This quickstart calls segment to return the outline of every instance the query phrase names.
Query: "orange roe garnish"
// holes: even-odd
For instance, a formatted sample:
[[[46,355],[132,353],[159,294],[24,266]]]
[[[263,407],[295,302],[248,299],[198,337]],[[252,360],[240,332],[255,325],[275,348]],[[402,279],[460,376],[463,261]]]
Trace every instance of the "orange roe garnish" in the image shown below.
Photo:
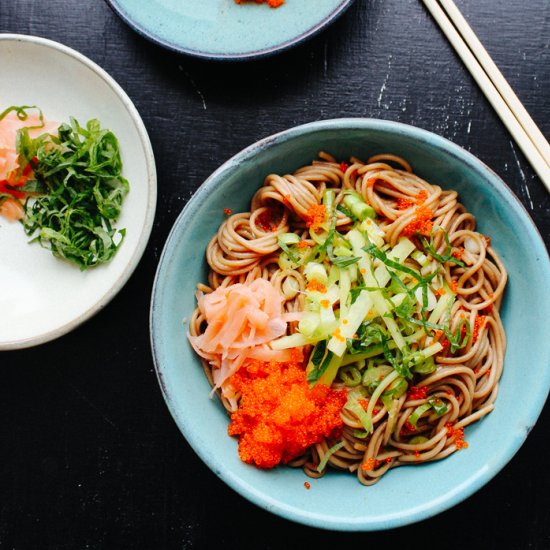
[[[428,192],[425,190],[423,190],[419,192],[416,197],[416,203],[419,205],[421,205],[425,203],[428,197]]]
[[[315,279],[312,279],[306,286],[307,290],[312,291],[317,291],[322,293],[326,293],[328,291],[327,290],[326,286]]]
[[[482,330],[485,324],[486,317],[485,316],[481,316],[477,315],[474,322],[474,327],[472,335],[472,342],[476,342],[479,336],[480,331]]]
[[[412,221],[403,229],[402,234],[405,236],[411,236],[417,233],[428,236],[430,235],[433,225],[432,219],[433,217],[433,212],[429,207],[423,206],[419,206],[416,210],[415,215],[415,219]]]
[[[454,279],[453,278],[450,285],[452,292],[456,294],[458,289],[458,281]]]
[[[332,334],[332,335],[336,340],[341,342],[345,342],[346,339],[345,338],[341,333],[340,328],[337,328]]]
[[[462,247],[461,247],[454,249],[451,255],[454,258],[461,260],[465,251],[466,250]]]
[[[232,209],[228,208],[224,208],[223,211],[225,215],[231,215],[233,213]]]
[[[339,437],[343,424],[340,413],[347,400],[346,390],[334,390],[323,384],[316,384],[311,390],[306,380],[306,374],[300,362],[277,363],[248,359],[230,379],[232,385],[241,395],[239,407],[231,416],[231,422],[228,428],[229,435],[239,435],[239,455],[244,462],[263,468],[272,468],[281,462],[286,463],[303,453],[309,446],[321,442],[324,437]]]
[[[320,302],[319,302],[322,307],[327,308],[330,306],[330,301],[327,299],[322,299],[324,300],[320,300]]]
[[[256,4],[260,4],[265,2],[269,7],[274,8],[281,7],[279,6],[283,5],[285,0],[255,0]],[[245,3],[244,0],[236,0],[234,1],[238,4]]]
[[[268,208],[259,214],[257,218],[257,222],[260,227],[265,231],[269,231],[273,232],[277,231],[277,225],[274,221],[274,213],[272,209]]]
[[[401,436],[404,436],[409,435],[415,432],[416,432],[416,427],[407,420],[402,427],[400,433]]]
[[[360,270],[361,274],[365,275],[366,273],[366,269],[364,268],[360,268]]]
[[[442,286],[441,288],[434,290],[434,294],[437,298],[438,297],[445,295],[446,292],[444,288]]]
[[[369,401],[368,399],[359,399],[358,402],[361,407],[366,411],[368,407]]]
[[[297,247],[300,249],[304,249],[309,247],[310,246],[308,242],[304,240],[301,240],[297,243]]]
[[[468,443],[464,439],[464,428],[462,427],[458,428],[454,428],[453,422],[447,422],[445,425],[447,432],[447,437],[454,439],[455,448],[458,450],[465,448],[468,448]]]
[[[349,166],[349,164],[345,162],[341,162],[339,167],[342,172],[346,172]]]
[[[398,198],[395,205],[398,210],[405,210],[415,205],[422,206],[426,201],[428,197],[428,194],[426,190],[423,190],[418,193],[414,199],[411,198],[401,197]]]
[[[308,491],[311,487],[311,484],[310,483],[306,481],[305,483],[304,481],[304,486]]]
[[[314,231],[318,230],[324,221],[326,214],[326,210],[325,205],[321,204],[312,204],[308,209],[306,216],[306,225]]]
[[[366,185],[368,187],[373,188],[377,180],[377,178],[372,177],[367,180]]]
[[[413,206],[414,202],[410,199],[401,197],[397,198],[396,207],[399,210],[405,210]]]
[[[301,348],[291,348],[290,353],[290,362],[295,363],[299,363],[301,364],[303,360],[303,352]]]
[[[346,318],[342,319],[342,321],[341,321],[343,325],[345,325],[349,324],[349,323],[348,319],[344,319]]]
[[[373,457],[369,457],[366,461],[362,463],[361,468],[364,471],[372,471],[376,466],[376,461]]]
[[[428,394],[428,386],[419,387],[413,386],[411,386],[408,391],[408,400],[417,400],[426,399]]]

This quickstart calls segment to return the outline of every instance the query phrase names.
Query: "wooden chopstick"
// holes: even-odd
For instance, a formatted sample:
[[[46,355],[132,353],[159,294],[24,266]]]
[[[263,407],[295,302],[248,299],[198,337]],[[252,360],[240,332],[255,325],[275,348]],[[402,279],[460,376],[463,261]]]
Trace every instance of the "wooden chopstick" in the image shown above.
[[[481,44],[457,8],[451,0],[423,0],[424,5],[430,12],[453,47],[479,86],[546,187],[550,192],[550,146]]]

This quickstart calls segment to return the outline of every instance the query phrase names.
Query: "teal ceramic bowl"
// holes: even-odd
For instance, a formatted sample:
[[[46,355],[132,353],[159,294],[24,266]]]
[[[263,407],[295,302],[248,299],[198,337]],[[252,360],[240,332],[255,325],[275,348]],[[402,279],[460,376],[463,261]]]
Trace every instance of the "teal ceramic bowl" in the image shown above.
[[[253,0],[248,0],[238,4],[233,0],[150,0],[146,1],[126,0],[106,0],[112,9],[132,28],[146,38],[162,46],[175,51],[203,58],[222,60],[242,60],[267,56],[294,46],[313,36],[329,25],[352,4],[354,0],[287,0],[281,7],[274,9],[265,4],[258,4]]]
[[[524,208],[498,176],[468,152],[432,133],[402,124],[370,119],[338,119],[307,124],[272,136],[252,145],[222,165],[200,188],[177,219],[161,257],[152,296],[151,323],[152,346],[158,377],[167,405],[185,438],[211,470],[240,494],[266,510],[297,522],[328,529],[365,531],[387,529],[415,522],[442,512],[471,495],[496,475],[517,452],[542,411],[550,385],[550,340],[546,334],[550,313],[550,263],[545,245]],[[321,148],[342,159],[355,155],[362,159],[380,152],[391,152],[409,159],[416,173],[433,183],[457,190],[465,206],[477,217],[480,232],[489,235],[511,275],[501,311],[508,338],[505,366],[495,410],[481,421],[465,429],[469,447],[439,462],[391,470],[377,485],[362,487],[354,475],[332,471],[319,480],[308,479],[301,470],[281,466],[269,472],[241,463],[237,451],[237,441],[227,435],[228,417],[216,399],[208,399],[210,389],[198,360],[186,340],[187,320],[195,307],[195,282],[206,280],[205,247],[224,218],[223,208],[230,208],[235,212],[248,210],[250,198],[268,173],[291,171],[313,160]],[[303,487],[306,480],[312,485],[309,491]]]

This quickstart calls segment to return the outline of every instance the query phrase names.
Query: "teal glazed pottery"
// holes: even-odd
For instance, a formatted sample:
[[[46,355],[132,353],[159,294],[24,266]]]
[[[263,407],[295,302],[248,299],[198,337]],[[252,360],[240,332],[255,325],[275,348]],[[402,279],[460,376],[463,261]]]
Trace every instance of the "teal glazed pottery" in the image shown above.
[[[306,124],[263,139],[224,163],[198,190],[178,218],[168,238],[159,265],[153,290],[151,313],[151,340],[159,382],[169,409],[187,441],[213,472],[241,495],[266,510],[296,522],[327,529],[357,531],[389,529],[426,519],[454,506],[484,486],[512,459],[533,427],[547,398],[550,382],[550,340],[547,334],[550,311],[550,262],[545,245],[524,208],[500,178],[471,154],[433,133],[402,124],[370,119],[337,119]],[[349,473],[330,471],[321,479],[308,479],[300,468],[278,467],[268,472],[240,462],[236,440],[227,435],[228,417],[216,398],[209,399],[210,388],[199,361],[187,341],[187,321],[195,308],[195,284],[206,280],[207,270],[204,254],[208,242],[224,219],[224,207],[237,212],[249,210],[250,198],[269,172],[286,173],[311,162],[322,149],[343,160],[352,155],[365,159],[376,153],[392,153],[405,157],[419,176],[444,188],[458,190],[462,204],[477,217],[479,231],[489,236],[510,274],[501,312],[508,339],[504,370],[494,411],[465,430],[469,447],[439,462],[393,469],[375,486],[364,487]]]
[[[107,0],[112,9],[132,28],[144,37],[169,49],[203,58],[235,60],[256,58],[270,55],[298,44],[316,34],[336,19],[352,4],[354,0],[288,0],[279,8],[271,8],[266,4],[258,4],[253,0],[238,4],[233,0],[150,0],[143,2],[132,0]]]

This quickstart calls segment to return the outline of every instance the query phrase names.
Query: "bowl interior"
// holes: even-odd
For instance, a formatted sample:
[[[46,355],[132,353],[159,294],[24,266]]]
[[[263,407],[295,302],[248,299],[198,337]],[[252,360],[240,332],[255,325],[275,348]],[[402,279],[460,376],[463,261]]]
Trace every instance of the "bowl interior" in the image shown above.
[[[67,123],[73,115],[83,126],[89,119],[98,118],[103,128],[110,128],[118,138],[123,165],[123,175],[130,181],[130,191],[125,200],[117,227],[126,229],[125,241],[111,262],[83,272],[76,267],[53,257],[51,253],[35,243],[31,245],[20,224],[0,220],[0,279],[11,291],[0,296],[0,349],[20,348],[38,344],[63,335],[103,308],[123,286],[141,258],[151,231],[156,203],[156,171],[151,145],[141,118],[127,95],[111,77],[86,57],[59,43],[37,37],[5,34],[0,36],[0,56],[3,68],[13,74],[2,86],[2,110],[11,105],[35,105],[41,108],[47,120]],[[70,74],[70,85],[66,84]]]
[[[514,455],[537,419],[546,398],[550,382],[550,339],[546,338],[544,321],[550,310],[550,271],[547,250],[527,213],[501,180],[478,160],[452,143],[425,131],[398,124],[364,119],[348,119],[307,124],[261,141],[230,160],[209,178],[181,213],[166,244],[157,275],[151,311],[152,344],[161,387],[174,418],[190,444],[212,470],[238,492],[264,508],[292,520],[324,528],[348,530],[370,530],[394,527],[429,517],[463,500],[494,476]],[[187,322],[195,306],[195,282],[206,280],[205,247],[224,218],[224,207],[236,212],[249,210],[250,198],[269,172],[286,173],[314,160],[321,149],[343,160],[353,155],[363,159],[376,153],[389,152],[405,157],[419,176],[444,188],[457,190],[464,205],[477,217],[479,230],[490,237],[510,274],[502,314],[509,341],[496,409],[480,422],[465,429],[469,447],[439,462],[391,470],[378,484],[363,488],[353,475],[333,471],[319,480],[309,480],[301,470],[282,467],[264,472],[239,461],[236,440],[226,435],[228,419],[217,399],[208,399],[209,385],[186,338]],[[312,485],[310,491],[303,488],[306,480]]]
[[[206,3],[189,0],[150,0],[146,3],[133,0],[107,0],[114,10],[135,30],[149,39],[173,50],[205,58],[238,60],[269,55],[294,45],[317,33],[344,12],[354,0],[302,0],[298,2],[288,2],[279,9],[271,9],[266,5],[258,5],[254,2],[244,2],[238,4],[232,0],[210,0]]]

